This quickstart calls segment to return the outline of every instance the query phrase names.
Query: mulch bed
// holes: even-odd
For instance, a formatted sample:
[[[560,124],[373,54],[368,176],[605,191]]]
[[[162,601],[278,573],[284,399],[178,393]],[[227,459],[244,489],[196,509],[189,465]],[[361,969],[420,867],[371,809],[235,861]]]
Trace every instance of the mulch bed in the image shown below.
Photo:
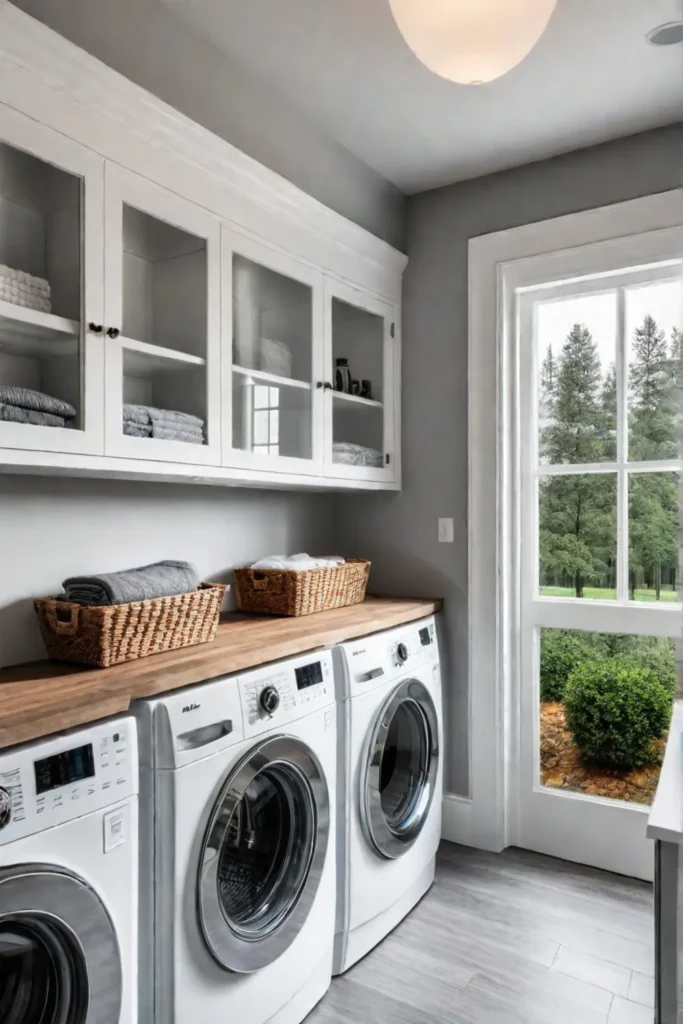
[[[652,803],[659,777],[666,738],[658,741],[655,745],[658,753],[653,763],[632,771],[621,771],[593,765],[584,762],[566,726],[564,705],[558,702],[546,702],[541,704],[541,783],[546,786],[576,791],[592,795],[645,804]]]

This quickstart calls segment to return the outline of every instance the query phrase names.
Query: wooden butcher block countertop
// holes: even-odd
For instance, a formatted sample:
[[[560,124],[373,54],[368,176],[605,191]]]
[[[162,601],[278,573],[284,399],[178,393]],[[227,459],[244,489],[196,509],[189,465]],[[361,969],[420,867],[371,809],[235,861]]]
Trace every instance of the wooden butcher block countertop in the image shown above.
[[[49,661],[33,662],[0,671],[0,747],[5,747],[85,724],[110,715],[127,712],[133,699],[160,694],[221,675],[243,671],[266,663],[411,622],[439,611],[442,603],[437,600],[369,597],[361,604],[298,618],[281,618],[230,613],[222,617],[216,639],[210,643],[164,653],[103,669],[91,669]]]

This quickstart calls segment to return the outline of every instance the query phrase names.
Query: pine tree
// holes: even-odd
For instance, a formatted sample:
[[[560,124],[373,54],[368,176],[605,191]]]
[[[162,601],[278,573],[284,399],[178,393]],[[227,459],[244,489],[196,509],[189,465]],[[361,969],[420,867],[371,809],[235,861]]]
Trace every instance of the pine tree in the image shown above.
[[[582,597],[587,582],[604,585],[612,582],[615,548],[616,483],[614,475],[554,476],[543,481],[540,491],[540,540],[541,578],[571,579],[576,597]],[[613,402],[610,392],[611,384],[603,380],[597,347],[588,328],[582,324],[574,324],[564,344],[556,368],[551,422],[542,430],[542,445],[552,463],[593,463],[614,457]]]
[[[648,314],[634,333],[632,361],[629,374],[630,407],[629,424],[629,457],[631,461],[676,458],[676,431],[673,376],[669,350],[664,331],[660,329],[653,317]]]

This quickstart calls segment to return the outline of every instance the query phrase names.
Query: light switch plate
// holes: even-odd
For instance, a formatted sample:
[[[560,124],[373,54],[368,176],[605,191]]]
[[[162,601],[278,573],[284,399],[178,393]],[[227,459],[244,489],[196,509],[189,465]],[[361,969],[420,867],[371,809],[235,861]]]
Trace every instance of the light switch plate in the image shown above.
[[[438,541],[441,543],[454,543],[454,522],[453,518],[438,518]]]

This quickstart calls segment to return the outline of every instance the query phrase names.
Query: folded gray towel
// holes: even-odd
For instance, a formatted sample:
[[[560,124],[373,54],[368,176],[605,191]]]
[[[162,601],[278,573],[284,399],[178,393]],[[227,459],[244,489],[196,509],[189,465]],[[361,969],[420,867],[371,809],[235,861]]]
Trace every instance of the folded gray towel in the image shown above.
[[[0,420],[35,425],[40,425],[52,427],[63,427],[66,421],[64,417],[45,412],[40,412],[0,402]]]
[[[76,408],[62,400],[34,390],[8,385],[0,385],[0,402],[21,408],[68,418],[74,418],[77,414]]]
[[[204,442],[203,433],[184,429],[179,426],[175,427],[167,427],[154,424],[152,427],[152,438],[186,442],[186,443],[203,444]]]
[[[196,590],[199,584],[199,578],[195,565],[182,561],[165,560],[149,565],[118,572],[68,578],[63,582],[64,600],[86,605],[114,605],[174,595]]]
[[[123,407],[123,421],[133,422],[143,425],[158,422],[167,427],[174,425],[203,429],[204,421],[199,417],[175,410],[160,409],[146,406],[126,403]]]
[[[151,436],[152,428],[151,424],[144,425],[130,421],[123,421],[123,431],[124,435],[138,437],[144,437],[146,438]]]

